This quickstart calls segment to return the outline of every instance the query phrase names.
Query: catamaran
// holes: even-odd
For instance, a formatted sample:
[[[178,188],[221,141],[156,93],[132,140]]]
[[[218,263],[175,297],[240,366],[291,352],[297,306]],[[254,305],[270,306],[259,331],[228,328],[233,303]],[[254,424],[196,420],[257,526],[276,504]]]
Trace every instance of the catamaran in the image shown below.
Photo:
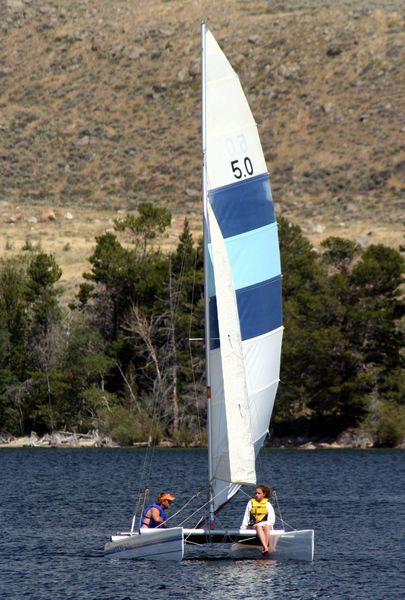
[[[130,531],[116,533],[105,546],[105,555],[123,558],[163,560],[182,560],[191,546],[220,543],[230,545],[230,556],[264,558],[258,549],[255,531],[251,529],[215,529],[215,513],[236,494],[242,485],[256,485],[256,459],[267,436],[279,380],[281,346],[283,333],[280,259],[277,224],[275,218],[269,177],[256,125],[238,77],[210,31],[202,24],[202,123],[204,258],[206,375],[208,420],[209,510],[205,527],[199,523],[195,528],[173,527],[136,530],[134,518]],[[269,558],[313,561],[314,545],[314,530],[272,529]]]

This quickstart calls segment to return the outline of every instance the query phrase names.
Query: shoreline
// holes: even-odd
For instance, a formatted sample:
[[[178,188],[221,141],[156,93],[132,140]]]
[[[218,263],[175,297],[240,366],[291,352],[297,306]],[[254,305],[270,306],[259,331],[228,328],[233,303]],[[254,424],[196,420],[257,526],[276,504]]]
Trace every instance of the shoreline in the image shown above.
[[[86,434],[71,432],[57,432],[40,437],[35,432],[31,432],[30,436],[23,436],[17,437],[6,434],[0,434],[0,448],[107,448],[146,448],[150,446],[147,441],[134,443],[129,446],[120,445],[109,436],[104,436],[96,431]],[[315,440],[299,436],[295,438],[290,437],[286,438],[272,437],[264,447],[269,448],[307,450],[340,449],[385,449],[386,447],[375,447],[371,435],[358,429],[348,429],[342,433],[334,440]],[[203,448],[207,446],[193,444],[180,446],[169,440],[164,440],[154,447],[160,449],[175,448]],[[397,449],[405,449],[405,442],[393,447]]]

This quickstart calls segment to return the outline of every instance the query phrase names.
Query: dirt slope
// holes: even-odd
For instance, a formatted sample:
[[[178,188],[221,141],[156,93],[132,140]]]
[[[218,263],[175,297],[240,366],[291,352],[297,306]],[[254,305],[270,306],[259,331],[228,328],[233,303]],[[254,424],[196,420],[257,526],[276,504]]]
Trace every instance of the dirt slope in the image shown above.
[[[315,244],[328,235],[343,235],[367,244],[382,241],[395,247],[402,241],[405,216],[405,91],[404,62],[405,36],[403,3],[399,0],[361,2],[357,0],[216,1],[154,0],[69,0],[0,0],[0,255],[19,251],[23,246],[38,245],[54,253],[64,269],[64,278],[72,292],[79,280],[96,235],[109,228],[118,211],[134,210],[140,200],[148,199],[170,208],[176,217],[166,244],[174,243],[185,215],[191,220],[194,230],[200,234],[200,134],[199,33],[201,20],[205,19],[239,74],[258,124],[272,183],[277,212],[297,221]],[[40,220],[45,207],[55,210],[55,221]]]

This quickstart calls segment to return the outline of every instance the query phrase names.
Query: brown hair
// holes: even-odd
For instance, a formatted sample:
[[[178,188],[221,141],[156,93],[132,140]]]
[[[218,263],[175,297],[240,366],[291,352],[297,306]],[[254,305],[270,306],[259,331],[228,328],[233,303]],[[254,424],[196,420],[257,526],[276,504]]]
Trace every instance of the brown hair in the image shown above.
[[[265,485],[264,485],[261,484],[256,486],[256,489],[261,489],[264,495],[264,497],[268,499],[270,497],[271,493],[271,488]]]

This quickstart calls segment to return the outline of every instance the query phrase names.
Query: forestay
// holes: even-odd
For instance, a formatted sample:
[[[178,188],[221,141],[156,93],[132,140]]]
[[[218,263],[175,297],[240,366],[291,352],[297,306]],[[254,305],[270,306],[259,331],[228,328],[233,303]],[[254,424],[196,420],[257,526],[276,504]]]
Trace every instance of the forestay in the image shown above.
[[[266,437],[278,386],[282,333],[281,288],[281,274],[277,227],[275,220],[269,179],[256,125],[236,74],[210,32],[205,29],[206,131],[205,163],[209,206],[208,212],[213,212],[209,220],[210,246],[209,285],[210,309],[210,380],[212,397],[210,415],[211,438],[212,484],[216,509],[237,491],[240,483],[255,483],[255,459]],[[236,329],[232,322],[232,293],[234,300]]]

